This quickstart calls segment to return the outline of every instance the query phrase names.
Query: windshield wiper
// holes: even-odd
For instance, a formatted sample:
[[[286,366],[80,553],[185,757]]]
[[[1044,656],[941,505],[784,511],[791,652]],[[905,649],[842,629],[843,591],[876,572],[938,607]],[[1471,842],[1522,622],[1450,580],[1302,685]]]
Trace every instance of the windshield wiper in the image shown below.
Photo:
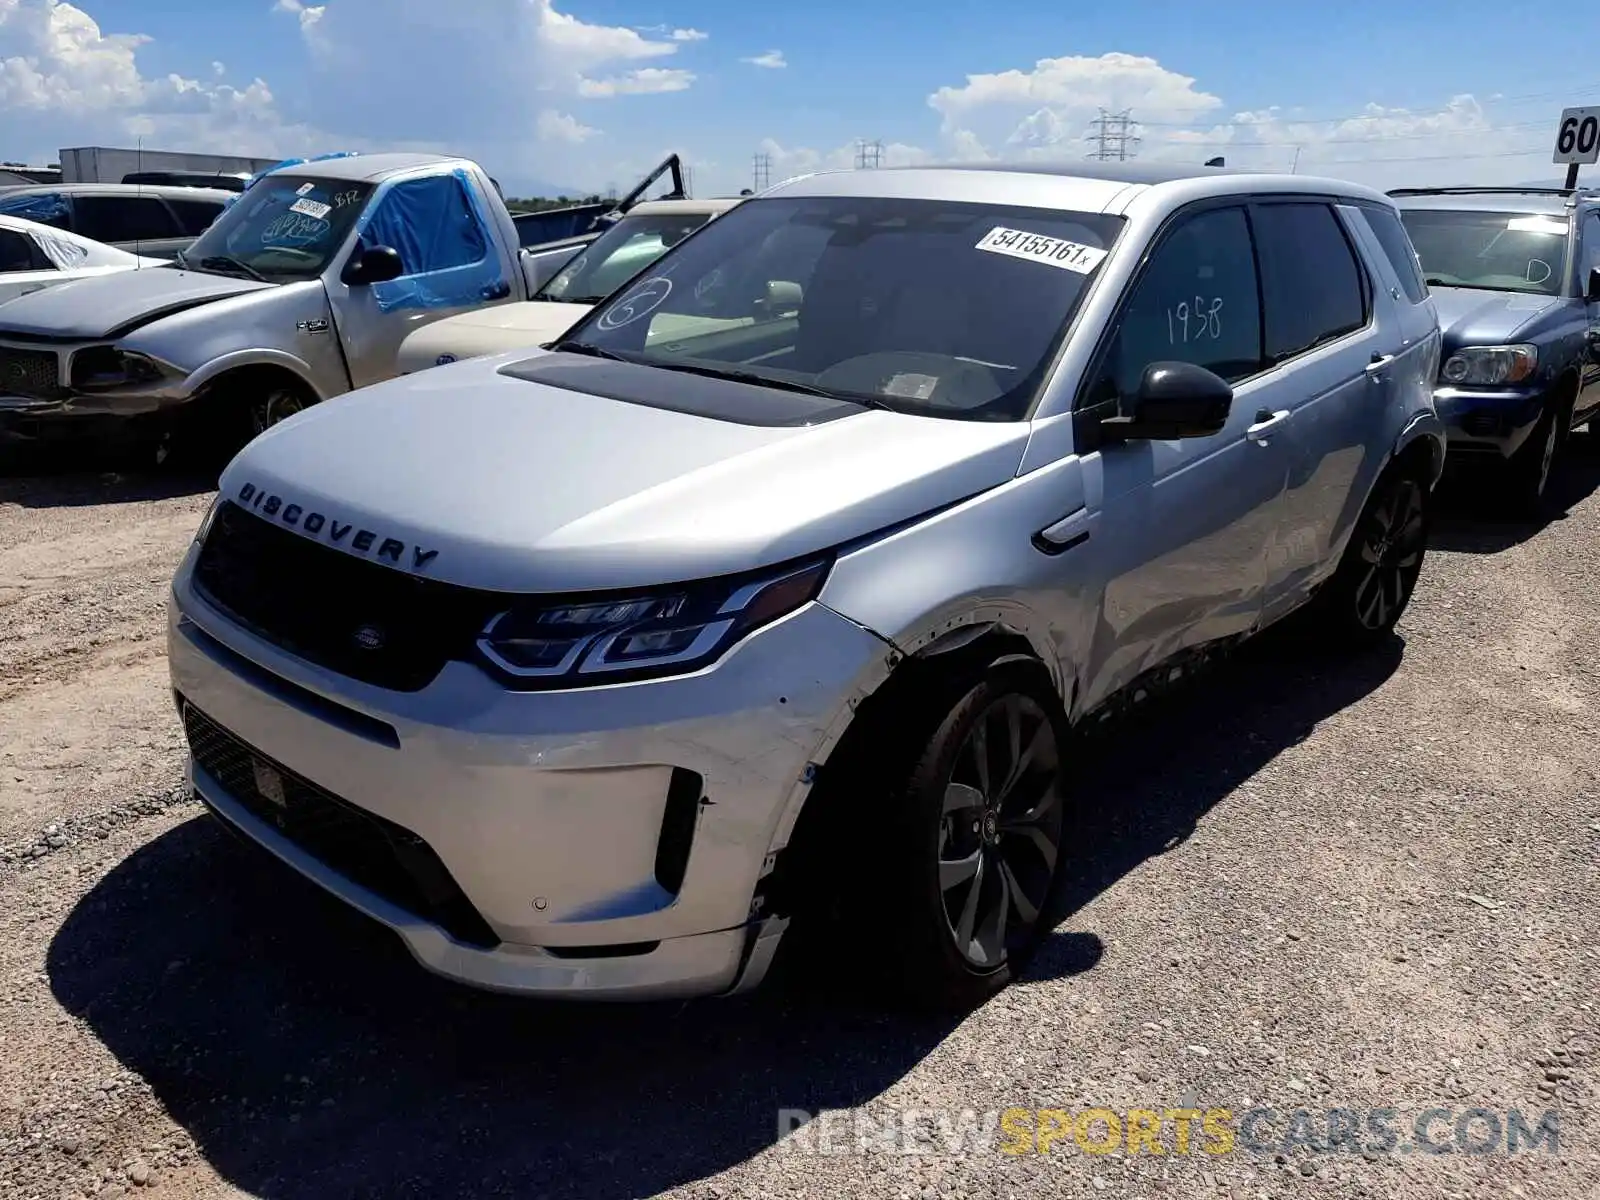
[[[889,411],[900,411],[886,402],[874,397],[852,393],[840,393],[813,385],[755,372],[652,359],[645,365],[713,378],[782,390]]]
[[[268,282],[265,277],[246,263],[226,255],[213,255],[202,258],[198,264],[200,269],[229,273],[242,274],[255,281]]]
[[[634,358],[587,343],[574,340],[563,340],[549,344],[545,348],[552,351],[579,354],[626,363],[638,363]]]

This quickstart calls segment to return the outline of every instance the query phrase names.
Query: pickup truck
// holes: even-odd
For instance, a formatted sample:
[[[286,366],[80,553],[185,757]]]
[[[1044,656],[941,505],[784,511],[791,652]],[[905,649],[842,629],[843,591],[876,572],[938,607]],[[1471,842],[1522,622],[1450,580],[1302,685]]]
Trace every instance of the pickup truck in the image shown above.
[[[739,197],[650,201],[638,204],[574,257],[527,302],[495,306],[434,322],[409,334],[400,347],[396,372],[407,374],[463,359],[539,345],[558,336],[598,303],[631,280],[673,246],[740,201]]]
[[[128,437],[160,463],[181,449],[209,457],[234,450],[279,420],[312,404],[393,376],[399,344],[421,325],[483,306],[526,299],[670,168],[676,194],[684,189],[676,155],[620,201],[531,216],[534,230],[557,232],[552,244],[530,247],[490,177],[471,160],[420,154],[373,154],[286,163],[257,177],[176,262],[165,267],[67,283],[8,303],[0,312],[0,434],[36,438],[104,433]]]
[[[1539,517],[1548,506],[1552,479],[1572,430],[1587,424],[1591,432],[1600,430],[1600,190],[1526,187],[1452,187],[1391,190],[1421,265],[1421,276],[1406,285],[1431,290],[1443,334],[1442,364],[1434,395],[1436,409],[1448,432],[1450,462],[1457,467],[1488,466],[1499,474],[1499,501],[1512,515]]]

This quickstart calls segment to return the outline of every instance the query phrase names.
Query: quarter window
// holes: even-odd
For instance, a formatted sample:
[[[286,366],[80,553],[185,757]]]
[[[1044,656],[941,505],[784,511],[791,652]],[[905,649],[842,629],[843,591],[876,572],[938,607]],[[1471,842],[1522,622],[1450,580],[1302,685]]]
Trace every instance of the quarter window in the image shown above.
[[[1259,372],[1262,361],[1260,297],[1249,226],[1241,207],[1206,211],[1188,219],[1158,245],[1123,309],[1095,384],[1085,399],[1092,405],[1136,394],[1146,368],[1154,362],[1181,361],[1205,367],[1230,383]]]
[[[1367,293],[1359,264],[1333,209],[1322,203],[1264,204],[1251,212],[1260,261],[1265,305],[1265,349],[1267,363],[1279,363],[1362,328],[1367,323]]]
[[[197,237],[205,232],[224,209],[221,203],[183,199],[169,199],[168,203],[176,214],[186,236]]]
[[[1365,206],[1362,211],[1368,223],[1400,281],[1404,293],[1413,304],[1420,303],[1427,297],[1428,293],[1417,256],[1398,216],[1386,209]]]

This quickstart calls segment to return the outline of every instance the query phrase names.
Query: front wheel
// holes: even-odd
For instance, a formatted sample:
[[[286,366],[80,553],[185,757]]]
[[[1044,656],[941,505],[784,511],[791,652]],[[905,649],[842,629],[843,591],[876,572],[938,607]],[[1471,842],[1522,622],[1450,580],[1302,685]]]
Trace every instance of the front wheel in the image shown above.
[[[1526,440],[1505,464],[1508,498],[1517,516],[1532,518],[1540,517],[1547,503],[1553,470],[1566,439],[1568,416],[1566,406],[1557,400],[1546,404],[1538,421]]]
[[[1357,645],[1378,643],[1388,636],[1408,606],[1423,566],[1431,521],[1432,493],[1415,471],[1391,469],[1379,481],[1357,521],[1337,570],[1315,600],[1319,627],[1336,641]]]
[[[885,855],[885,913],[894,923],[886,932],[897,986],[908,1001],[943,1008],[971,1008],[1009,982],[1031,954],[1046,925],[1045,914],[1061,860],[1068,803],[1061,770],[1067,723],[1050,680],[1036,665],[1012,662],[993,666],[950,709],[926,743],[899,792]]]

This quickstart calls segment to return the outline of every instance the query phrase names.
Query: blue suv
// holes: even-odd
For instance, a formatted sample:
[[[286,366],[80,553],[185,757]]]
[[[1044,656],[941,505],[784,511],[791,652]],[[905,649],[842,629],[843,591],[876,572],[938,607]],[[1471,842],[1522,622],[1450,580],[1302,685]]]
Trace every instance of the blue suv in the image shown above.
[[[1436,409],[1447,428],[1452,460],[1485,460],[1501,468],[1509,505],[1524,515],[1535,515],[1545,504],[1551,474],[1571,430],[1585,424],[1600,432],[1600,189],[1455,188],[1392,190],[1432,294],[1443,334],[1442,364],[1435,394]]]

